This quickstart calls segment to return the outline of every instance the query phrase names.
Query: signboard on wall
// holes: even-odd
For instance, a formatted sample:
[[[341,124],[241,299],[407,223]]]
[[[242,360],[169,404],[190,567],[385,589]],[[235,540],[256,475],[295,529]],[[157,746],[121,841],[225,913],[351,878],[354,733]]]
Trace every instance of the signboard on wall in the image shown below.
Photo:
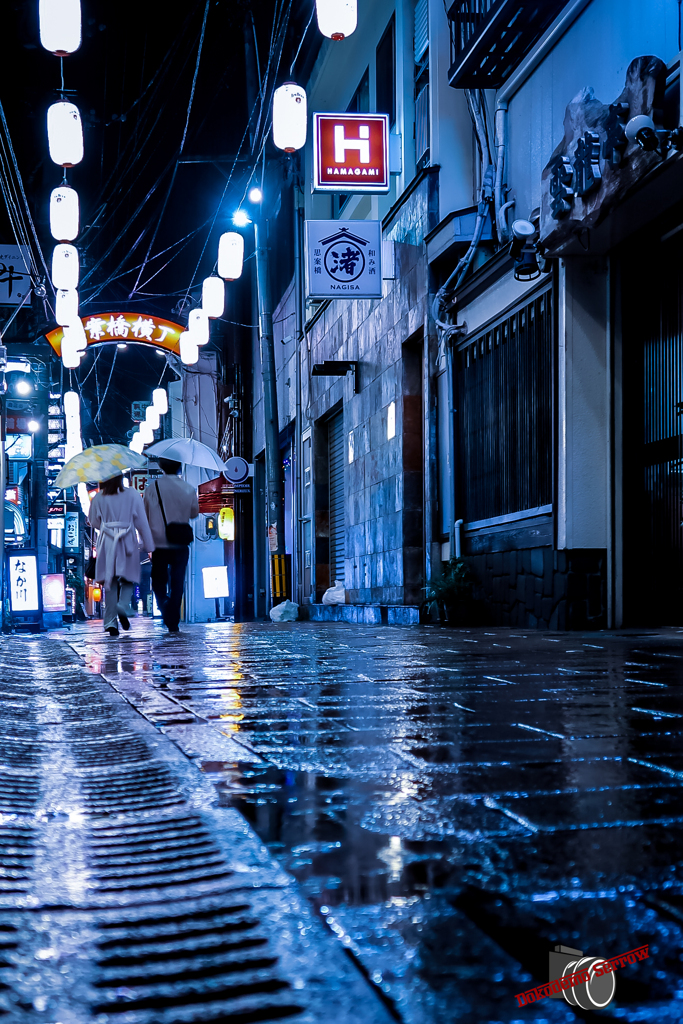
[[[37,570],[37,558],[35,554],[21,551],[8,557],[10,600],[12,614],[26,614],[39,611],[38,575]]]
[[[139,344],[149,346],[163,353],[166,351],[179,354],[179,339],[185,328],[175,322],[149,314],[126,312],[103,312],[81,317],[88,345],[121,344]],[[46,337],[56,354],[61,356],[61,346],[63,335],[63,328],[59,327],[47,333]]]
[[[26,298],[31,286],[31,280],[29,270],[29,251],[28,246],[0,245],[0,305],[6,305],[17,306],[23,304],[30,304],[30,298]]]
[[[80,551],[79,520],[79,512],[67,512],[65,518],[65,535],[64,544],[65,550],[76,553]]]
[[[389,144],[389,118],[387,114],[315,113],[313,117],[313,190],[340,193],[387,193],[390,187]]]
[[[307,297],[320,299],[341,298],[382,298],[381,247],[381,225],[379,221],[354,220],[306,221],[306,245]]]

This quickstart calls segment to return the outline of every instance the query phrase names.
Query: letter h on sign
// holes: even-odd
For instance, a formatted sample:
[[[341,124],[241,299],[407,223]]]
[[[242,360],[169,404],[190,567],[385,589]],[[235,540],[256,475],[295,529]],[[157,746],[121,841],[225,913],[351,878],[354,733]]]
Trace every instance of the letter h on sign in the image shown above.
[[[367,165],[370,161],[370,130],[368,125],[360,125],[358,129],[359,138],[355,139],[346,139],[344,125],[335,125],[334,130],[334,141],[335,163],[344,163],[346,159],[346,154],[347,150],[357,150],[359,153],[359,162]]]

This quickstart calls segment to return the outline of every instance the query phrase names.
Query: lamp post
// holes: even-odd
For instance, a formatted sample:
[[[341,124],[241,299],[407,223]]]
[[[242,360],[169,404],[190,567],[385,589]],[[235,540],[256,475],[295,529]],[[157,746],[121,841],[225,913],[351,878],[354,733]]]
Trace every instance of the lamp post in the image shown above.
[[[254,219],[255,249],[258,297],[260,349],[264,400],[264,427],[267,498],[267,529],[270,554],[271,584],[271,603],[276,604],[288,597],[289,575],[285,550],[285,530],[279,443],[279,427],[274,343],[270,289],[268,257],[264,223],[259,209]]]

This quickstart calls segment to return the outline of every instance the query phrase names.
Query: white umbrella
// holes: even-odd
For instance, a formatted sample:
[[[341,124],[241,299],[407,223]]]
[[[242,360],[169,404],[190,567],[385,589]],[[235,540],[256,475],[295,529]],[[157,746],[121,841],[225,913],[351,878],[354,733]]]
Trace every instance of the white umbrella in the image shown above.
[[[224,472],[226,467],[219,455],[206,445],[191,438],[172,438],[159,441],[146,448],[145,455],[166,459],[188,465],[213,470],[215,474]]]

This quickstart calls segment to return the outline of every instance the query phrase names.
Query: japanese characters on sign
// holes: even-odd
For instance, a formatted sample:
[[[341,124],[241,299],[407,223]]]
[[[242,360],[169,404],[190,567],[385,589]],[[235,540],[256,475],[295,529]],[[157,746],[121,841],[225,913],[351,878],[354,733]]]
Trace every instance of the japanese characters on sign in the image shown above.
[[[306,221],[307,296],[311,298],[380,298],[382,294],[381,249],[381,225],[379,221],[355,220],[351,221],[331,220],[319,221]]]
[[[341,193],[387,193],[390,186],[389,148],[389,119],[387,114],[352,114],[316,113],[313,117],[313,190]]]
[[[40,611],[39,601],[37,563],[36,555],[27,553],[23,551],[9,557],[9,579],[11,612],[17,614],[23,614]]]
[[[10,305],[17,306],[23,303],[30,304],[30,299],[25,298],[31,286],[31,280],[29,270],[29,250],[27,246],[19,246],[5,245],[0,247],[0,305]]]
[[[151,345],[152,347],[177,353],[179,352],[179,336],[186,328],[171,321],[151,315],[145,316],[138,313],[125,312],[115,313],[100,313],[81,318],[88,345],[134,343]],[[46,337],[56,353],[61,355],[61,344],[64,330],[60,327],[50,332]]]
[[[67,512],[65,518],[65,533],[64,546],[66,551],[78,552],[80,550],[79,543],[80,539],[79,522],[79,512]]]

